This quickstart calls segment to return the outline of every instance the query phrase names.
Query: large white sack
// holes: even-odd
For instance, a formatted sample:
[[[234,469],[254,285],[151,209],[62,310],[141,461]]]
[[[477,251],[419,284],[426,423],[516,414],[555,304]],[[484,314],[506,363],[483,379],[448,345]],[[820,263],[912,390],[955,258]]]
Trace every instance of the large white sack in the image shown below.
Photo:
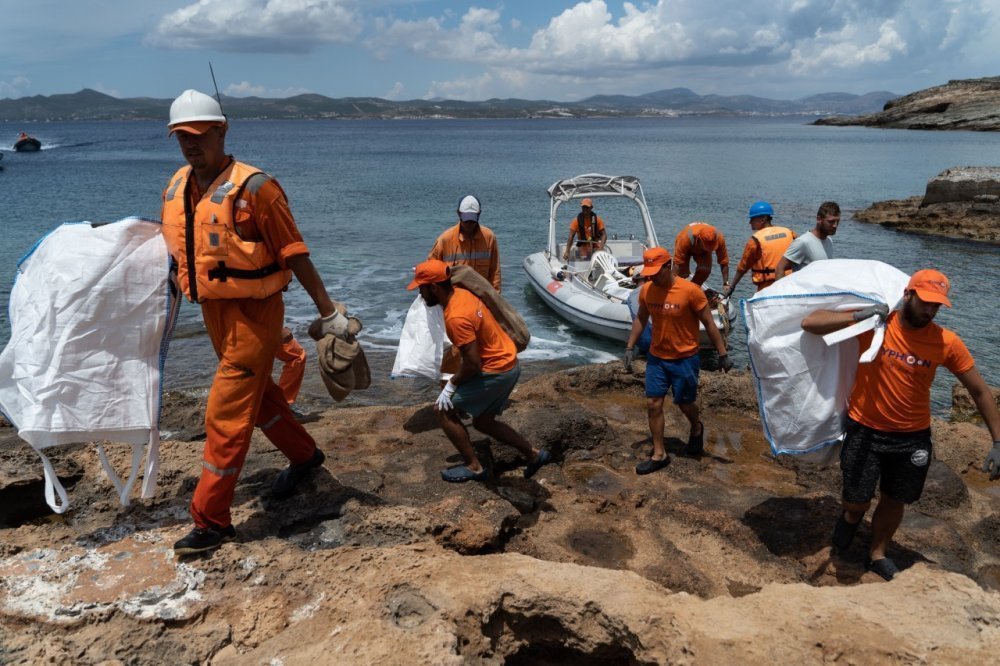
[[[144,450],[148,455],[142,495],[149,498],[154,493],[158,459],[161,376],[169,339],[179,302],[170,281],[170,258],[158,222],[134,217],[98,226],[83,221],[63,224],[41,239],[19,263],[9,305],[11,338],[0,356],[0,407],[22,437],[40,454],[45,468],[47,501],[58,514],[68,509],[68,500],[43,450],[61,444],[106,440],[133,444],[133,465],[128,483],[119,481],[99,446],[102,462],[124,505],[139,470]],[[63,504],[55,503],[57,493]]]
[[[436,381],[442,377],[440,369],[444,351],[450,344],[447,340],[442,308],[440,306],[428,307],[419,294],[411,305],[404,321],[397,353],[391,373],[391,378],[416,377],[427,377]]]
[[[824,463],[832,462],[843,439],[847,405],[859,360],[857,341],[854,337],[830,345],[821,337],[801,330],[801,320],[814,310],[856,310],[880,301],[895,310],[901,302],[909,277],[892,266],[874,260],[833,259],[814,262],[740,303],[747,335],[747,343],[764,432],[774,454],[794,454],[808,460]],[[856,335],[874,327],[875,333],[871,346],[861,358],[862,362],[870,361],[881,346],[885,327],[876,317],[845,333]]]

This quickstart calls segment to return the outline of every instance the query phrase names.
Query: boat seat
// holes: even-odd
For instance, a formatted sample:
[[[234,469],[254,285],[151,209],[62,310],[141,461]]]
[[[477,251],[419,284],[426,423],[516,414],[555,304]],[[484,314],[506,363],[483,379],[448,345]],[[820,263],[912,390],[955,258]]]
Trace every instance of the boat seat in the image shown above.
[[[628,279],[619,271],[615,257],[608,252],[604,251],[597,251],[592,257],[590,270],[588,273],[589,282],[596,288],[603,291],[605,287],[612,284],[617,286],[620,280]]]

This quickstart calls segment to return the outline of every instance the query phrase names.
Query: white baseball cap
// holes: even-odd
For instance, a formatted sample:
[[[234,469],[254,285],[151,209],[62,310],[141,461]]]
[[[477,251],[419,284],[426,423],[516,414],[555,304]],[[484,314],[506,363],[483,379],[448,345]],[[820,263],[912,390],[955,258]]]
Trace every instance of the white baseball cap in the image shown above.
[[[480,201],[474,195],[467,195],[459,202],[458,213],[460,220],[465,221],[478,221],[481,211]]]

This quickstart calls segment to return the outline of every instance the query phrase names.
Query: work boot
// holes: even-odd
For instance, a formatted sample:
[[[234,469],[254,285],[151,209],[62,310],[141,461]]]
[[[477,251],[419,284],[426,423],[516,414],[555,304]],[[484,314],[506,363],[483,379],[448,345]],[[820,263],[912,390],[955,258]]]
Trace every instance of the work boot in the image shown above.
[[[317,447],[312,457],[307,461],[297,465],[291,464],[278,475],[272,485],[272,496],[278,499],[282,499],[292,496],[300,482],[306,478],[311,470],[322,465],[325,460],[325,455],[322,450]]]
[[[174,543],[173,548],[175,554],[180,556],[209,551],[218,548],[222,543],[233,540],[236,535],[234,527],[230,525],[222,529],[196,527],[183,538]]]

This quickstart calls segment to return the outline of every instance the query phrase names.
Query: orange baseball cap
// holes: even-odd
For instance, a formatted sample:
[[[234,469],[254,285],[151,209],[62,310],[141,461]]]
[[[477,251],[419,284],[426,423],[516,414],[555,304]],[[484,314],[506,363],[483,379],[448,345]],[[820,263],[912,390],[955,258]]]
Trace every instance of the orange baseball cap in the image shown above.
[[[174,132],[183,131],[192,134],[199,135],[203,134],[213,127],[226,125],[225,123],[217,121],[192,121],[188,122],[182,122],[169,127],[168,135],[172,135]]]
[[[951,308],[951,303],[947,296],[950,288],[950,282],[944,274],[936,270],[930,269],[925,269],[916,272],[911,277],[907,286],[907,290],[914,291],[922,301],[942,304]]]
[[[593,204],[592,199],[588,198],[586,198],[581,201],[581,207],[587,207],[592,208]]]
[[[643,267],[639,274],[646,276],[651,276],[659,272],[663,266],[670,263],[671,259],[670,253],[664,247],[653,247],[643,252]]]
[[[704,222],[697,222],[698,225],[695,229],[695,235],[701,239],[707,249],[714,249],[717,243],[717,232],[715,227]]]
[[[406,288],[410,291],[423,285],[434,284],[448,280],[450,276],[450,270],[447,264],[440,260],[435,259],[431,259],[417,265],[414,269],[415,277]]]

